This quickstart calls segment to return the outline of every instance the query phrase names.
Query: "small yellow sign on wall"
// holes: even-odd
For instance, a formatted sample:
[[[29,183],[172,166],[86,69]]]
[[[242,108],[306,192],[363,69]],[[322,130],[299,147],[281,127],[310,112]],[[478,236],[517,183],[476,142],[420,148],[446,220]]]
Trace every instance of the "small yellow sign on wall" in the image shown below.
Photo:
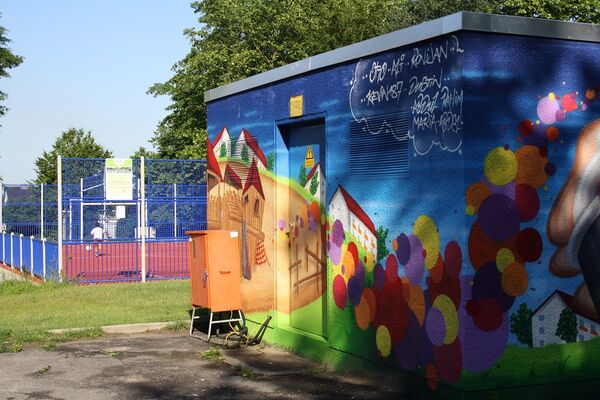
[[[308,146],[305,158],[305,168],[309,168],[310,169],[314,167],[314,157],[311,144],[310,146],[309,144]]]
[[[298,96],[294,96],[290,97],[289,105],[290,111],[290,117],[295,117],[302,116],[303,114],[303,95],[296,95]]]

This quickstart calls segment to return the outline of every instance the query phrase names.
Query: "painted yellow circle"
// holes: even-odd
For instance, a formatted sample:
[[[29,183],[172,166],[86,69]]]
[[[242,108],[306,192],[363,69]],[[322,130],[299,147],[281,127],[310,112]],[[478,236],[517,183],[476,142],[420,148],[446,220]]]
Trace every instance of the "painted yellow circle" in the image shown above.
[[[467,205],[465,209],[466,213],[471,216],[473,216],[475,214],[475,210],[473,206],[469,205]]]
[[[501,248],[498,252],[496,256],[496,264],[499,271],[502,272],[506,269],[506,267],[515,262],[515,259],[513,254],[512,251],[506,248]]]
[[[426,251],[425,263],[426,269],[431,270],[435,265],[439,256],[439,248],[440,244],[439,240],[439,236],[436,225],[431,218],[425,215],[420,215],[415,222],[413,230],[413,234],[418,237],[421,242],[423,247]]]
[[[378,349],[380,353],[383,358],[390,356],[392,346],[391,342],[391,338],[388,330],[386,326],[382,325],[377,328],[376,335],[376,344]]]
[[[373,271],[373,270],[375,266],[375,258],[373,254],[369,252],[366,256],[365,269],[369,272]]]
[[[446,325],[446,335],[443,342],[445,344],[451,344],[455,341],[458,334],[459,327],[458,316],[456,309],[453,302],[448,296],[444,295],[439,295],[434,301],[432,307],[438,308],[441,312],[444,317]]]
[[[487,179],[493,184],[497,186],[505,185],[513,181],[517,175],[518,167],[517,159],[514,153],[510,150],[508,150],[503,147],[496,147],[487,154],[484,161],[484,173]]]

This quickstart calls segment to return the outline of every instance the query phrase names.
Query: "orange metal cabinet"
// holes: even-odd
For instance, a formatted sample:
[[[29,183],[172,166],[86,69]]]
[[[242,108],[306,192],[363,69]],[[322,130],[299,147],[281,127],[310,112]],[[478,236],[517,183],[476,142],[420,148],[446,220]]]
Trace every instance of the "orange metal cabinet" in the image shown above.
[[[239,247],[239,238],[237,232],[220,230],[207,230],[205,231],[189,231],[185,233],[190,236],[189,246],[192,305],[207,308],[214,312],[234,310],[241,310],[241,265]]]

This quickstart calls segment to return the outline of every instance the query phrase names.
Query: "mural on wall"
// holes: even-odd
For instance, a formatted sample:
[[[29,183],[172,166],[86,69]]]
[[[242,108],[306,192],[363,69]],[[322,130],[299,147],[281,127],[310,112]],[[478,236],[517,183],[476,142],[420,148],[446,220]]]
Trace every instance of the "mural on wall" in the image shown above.
[[[460,70],[463,51],[458,37],[453,35],[446,39],[433,41],[425,46],[415,47],[402,52],[388,53],[375,59],[371,58],[359,61],[356,65],[349,95],[349,103],[353,118],[364,125],[365,131],[373,135],[390,132],[398,140],[403,140],[407,134],[412,141],[416,155],[425,155],[435,146],[443,150],[451,152],[459,151],[462,145],[463,127],[462,113],[463,97],[460,81]],[[409,119],[409,132],[398,129],[392,122],[393,114],[405,113]],[[390,114],[388,118],[370,118],[381,114]]]
[[[268,256],[272,251],[274,244],[273,236],[265,233],[272,231],[265,228],[273,223],[271,213],[264,211],[272,206],[273,180],[264,174],[268,164],[267,159],[252,134],[243,128],[237,139],[232,139],[226,127],[222,129],[213,141],[207,140],[208,205],[207,210],[208,229],[222,229],[240,232],[240,248],[242,264],[243,288],[243,299],[244,309],[249,311],[260,310],[267,310],[273,307],[273,297],[271,288],[273,284],[272,266]],[[251,300],[247,289],[250,285],[254,288]]]
[[[535,47],[549,66],[555,63],[558,40],[539,45],[538,39],[460,33],[283,81],[208,104],[214,138],[209,151],[209,225],[242,231],[245,307],[250,311],[274,310],[290,315],[289,320],[310,320],[323,310],[313,306],[325,297],[327,314],[326,339],[330,348],[423,374],[434,389],[440,382],[478,391],[505,385],[526,385],[594,377],[600,367],[596,289],[598,264],[594,245],[599,214],[597,148],[600,142],[600,126],[597,91],[579,80],[594,74],[573,72],[583,63],[577,56],[583,44],[561,43],[565,68],[538,68],[538,62],[526,57]],[[326,113],[328,165],[317,154],[312,142],[298,147],[298,156],[291,161],[283,132],[277,132],[279,120],[289,124],[289,98],[303,93],[305,115]],[[392,165],[358,141],[359,155],[351,158],[349,130],[356,134],[392,136],[411,145],[406,175],[382,178],[371,164]],[[399,130],[394,118],[400,113],[409,123]],[[359,178],[350,167],[354,161],[366,170]],[[465,70],[463,46],[473,53]],[[235,138],[223,127],[227,124],[240,133]],[[598,52],[589,50],[585,57],[593,59]],[[326,265],[318,262],[326,251]]]

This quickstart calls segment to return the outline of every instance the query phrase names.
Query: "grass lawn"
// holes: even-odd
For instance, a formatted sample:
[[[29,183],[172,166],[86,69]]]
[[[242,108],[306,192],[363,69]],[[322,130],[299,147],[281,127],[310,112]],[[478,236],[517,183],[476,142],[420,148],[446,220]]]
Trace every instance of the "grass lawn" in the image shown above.
[[[18,351],[23,343],[32,342],[43,343],[71,339],[75,336],[97,336],[102,333],[97,327],[105,325],[162,321],[175,321],[189,319],[190,299],[190,282],[186,281],[169,281],[81,286],[70,284],[47,283],[37,286],[25,281],[8,281],[0,283],[0,351]],[[46,330],[64,328],[89,328],[94,328],[76,334],[58,336],[46,334]]]

